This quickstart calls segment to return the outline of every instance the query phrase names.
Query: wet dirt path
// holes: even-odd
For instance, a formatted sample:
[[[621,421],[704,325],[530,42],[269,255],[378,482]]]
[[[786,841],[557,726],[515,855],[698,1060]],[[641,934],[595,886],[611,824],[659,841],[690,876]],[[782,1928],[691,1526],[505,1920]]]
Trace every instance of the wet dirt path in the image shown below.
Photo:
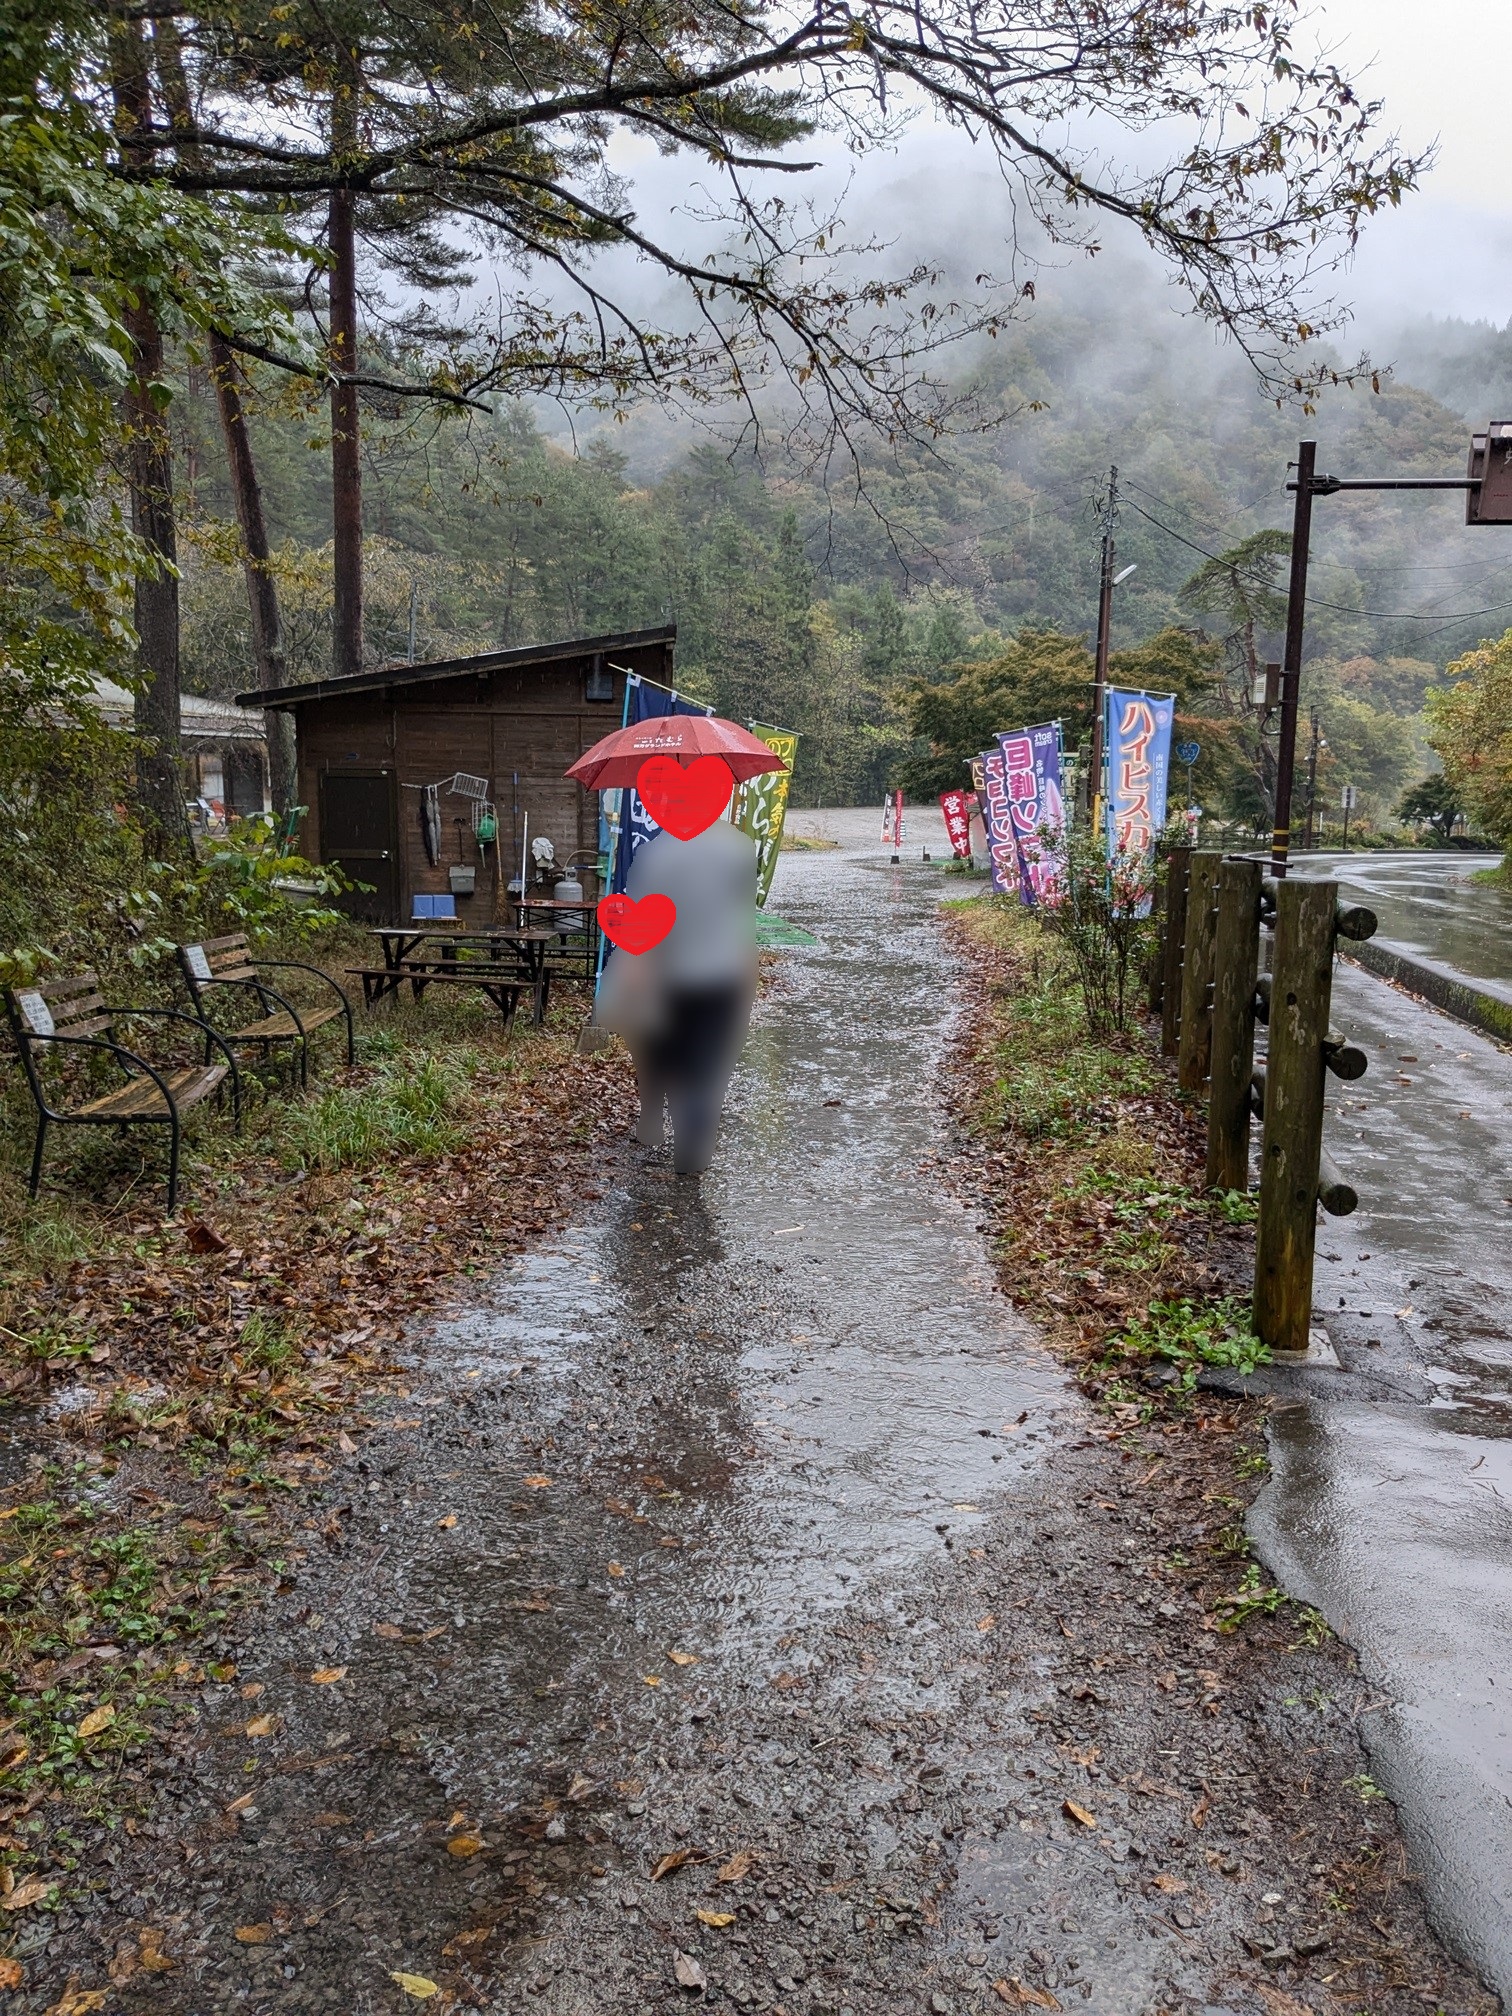
[[[1330,1890],[1368,1880],[1401,1989],[1371,2007],[1480,2016],[1491,2004],[1438,1952],[1397,1869],[1392,1816],[1344,1789],[1362,1761],[1354,1721],[1368,1697],[1336,1649],[1297,1652],[1274,1688],[1239,1641],[1216,1636],[1187,1587],[1182,1548],[1228,1517],[1173,1455],[1134,1462],[1090,1417],[992,1284],[990,1257],[935,1162],[946,1144],[936,1072],[953,999],[932,874],[889,869],[868,851],[783,859],[775,905],[820,942],[787,958],[749,1046],[714,1171],[695,1187],[628,1146],[577,1225],[494,1282],[467,1312],[414,1335],[408,1387],[381,1402],[306,1517],[279,1596],[219,1654],[144,1819],[95,1847],[28,1954],[23,2016],[104,1983],[106,2016],[382,2016],[414,2007],[640,2016],[689,2007],[819,2016],[1084,2007],[1102,2016],[1304,2009],[1284,1995],[1333,1962]],[[140,1967],[142,1927],[165,1939],[171,1971]]]

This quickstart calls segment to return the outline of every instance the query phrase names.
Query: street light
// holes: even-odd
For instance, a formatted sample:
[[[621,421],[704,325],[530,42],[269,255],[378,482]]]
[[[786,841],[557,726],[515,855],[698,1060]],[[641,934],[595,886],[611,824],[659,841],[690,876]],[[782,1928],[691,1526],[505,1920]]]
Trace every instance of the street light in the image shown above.
[[[1089,800],[1094,826],[1100,816],[1106,698],[1113,589],[1136,572],[1138,563],[1131,563],[1115,574],[1113,529],[1116,516],[1117,474],[1115,466],[1111,471],[1103,538],[1095,666],[1094,705],[1089,783]]]

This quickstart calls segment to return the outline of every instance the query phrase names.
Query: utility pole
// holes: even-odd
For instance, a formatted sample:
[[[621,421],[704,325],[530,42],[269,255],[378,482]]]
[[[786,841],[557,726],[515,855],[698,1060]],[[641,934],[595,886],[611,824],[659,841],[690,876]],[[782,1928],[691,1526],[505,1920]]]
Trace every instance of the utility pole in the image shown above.
[[[1304,843],[1304,851],[1311,852],[1314,847],[1314,826],[1317,773],[1320,745],[1320,719],[1318,709],[1314,706],[1310,711],[1311,742],[1308,765],[1308,791]]]
[[[1290,564],[1290,578],[1282,675],[1281,714],[1273,824],[1272,875],[1279,880],[1287,874],[1300,676],[1317,442],[1303,440],[1299,445]]]
[[[413,665],[416,661],[417,639],[418,586],[413,579],[410,587],[408,628],[408,662]]]
[[[1090,775],[1090,800],[1093,828],[1097,829],[1101,816],[1104,733],[1115,555],[1114,537],[1117,515],[1117,468],[1110,466],[1108,489],[1102,514],[1103,520],[1100,585],[1096,642],[1094,702]]]

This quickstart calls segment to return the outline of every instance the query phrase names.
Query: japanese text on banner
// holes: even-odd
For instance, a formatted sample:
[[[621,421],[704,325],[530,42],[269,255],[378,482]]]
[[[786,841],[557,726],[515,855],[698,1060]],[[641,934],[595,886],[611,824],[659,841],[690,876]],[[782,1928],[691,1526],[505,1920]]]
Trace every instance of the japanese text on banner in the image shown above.
[[[1009,814],[1020,860],[1022,901],[1033,907],[1053,892],[1060,874],[1060,836],[1064,829],[1064,807],[1061,789],[1060,723],[1044,723],[998,738],[1003,760]]]
[[[1150,852],[1165,825],[1171,740],[1175,706],[1175,696],[1110,688],[1107,695],[1106,743],[1108,754],[1106,802],[1107,843],[1110,860],[1121,852],[1127,858],[1142,858]]]
[[[980,759],[983,779],[979,797],[988,850],[992,889],[998,893],[1009,893],[1021,890],[1021,862],[1009,807],[1005,758],[1001,746],[983,753]]]
[[[792,774],[799,738],[797,733],[751,721],[747,727],[783,761],[783,771],[766,773],[741,783],[737,793],[732,823],[755,838],[758,851],[758,907],[765,907],[779,853]]]
[[[939,793],[939,801],[945,821],[947,834],[953,853],[957,858],[966,859],[971,855],[970,817],[975,807],[975,794],[958,790]]]

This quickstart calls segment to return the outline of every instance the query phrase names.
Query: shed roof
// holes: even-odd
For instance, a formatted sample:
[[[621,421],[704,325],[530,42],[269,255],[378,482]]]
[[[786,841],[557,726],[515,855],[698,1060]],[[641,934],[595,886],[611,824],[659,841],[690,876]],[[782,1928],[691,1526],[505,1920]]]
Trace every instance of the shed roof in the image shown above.
[[[308,702],[509,671],[534,668],[614,650],[627,651],[643,647],[676,643],[676,623],[642,630],[601,635],[413,664],[400,661],[358,674],[238,694],[235,699],[243,707],[295,707]]]

